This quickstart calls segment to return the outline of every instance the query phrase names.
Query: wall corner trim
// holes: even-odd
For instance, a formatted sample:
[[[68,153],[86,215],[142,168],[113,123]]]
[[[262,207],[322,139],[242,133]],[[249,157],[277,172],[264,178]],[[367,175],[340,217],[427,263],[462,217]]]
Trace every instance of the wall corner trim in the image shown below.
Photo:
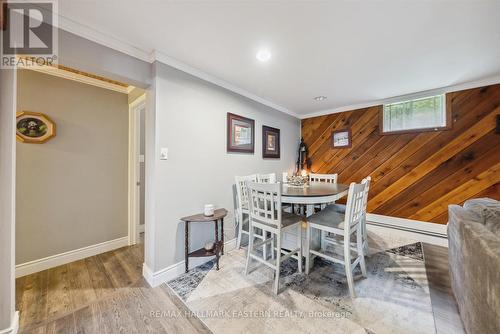
[[[185,262],[184,260],[155,272],[144,263],[143,266],[143,276],[148,283],[152,287],[156,287],[162,284],[172,280],[179,276],[185,272]],[[189,262],[190,263],[189,268],[191,269],[200,265],[207,262],[214,257],[206,257],[204,258],[191,258]],[[229,240],[224,243],[224,251],[228,252],[236,248],[236,238]]]
[[[16,277],[20,277],[68,263],[117,249],[128,245],[128,236],[126,236],[121,238],[115,239],[77,249],[62,253],[39,259],[16,265]]]
[[[17,334],[19,329],[19,313],[20,312],[16,311],[12,319],[11,324],[8,328],[4,329],[0,329],[0,334]]]

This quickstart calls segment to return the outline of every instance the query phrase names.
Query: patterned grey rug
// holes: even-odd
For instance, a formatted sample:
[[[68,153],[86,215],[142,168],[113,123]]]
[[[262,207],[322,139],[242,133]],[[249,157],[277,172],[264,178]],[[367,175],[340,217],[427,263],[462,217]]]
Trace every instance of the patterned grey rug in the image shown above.
[[[234,250],[221,257],[221,269],[217,272],[212,261],[198,267],[170,282],[168,284],[184,301],[192,312],[202,320],[215,333],[368,333],[435,333],[434,321],[423,259],[421,243],[414,243],[373,254],[367,258],[368,277],[362,279],[358,271],[359,279],[355,280],[356,299],[351,299],[348,292],[343,266],[316,258],[309,276],[297,273],[297,261],[291,258],[282,264],[280,281],[283,292],[276,296],[272,292],[273,272],[267,268],[261,267],[247,276],[244,275],[245,257],[245,250]]]

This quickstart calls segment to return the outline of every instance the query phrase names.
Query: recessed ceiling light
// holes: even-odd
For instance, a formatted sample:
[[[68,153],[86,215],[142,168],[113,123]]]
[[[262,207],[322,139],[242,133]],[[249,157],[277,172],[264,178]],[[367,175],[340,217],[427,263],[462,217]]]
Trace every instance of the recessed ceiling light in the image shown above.
[[[259,61],[264,62],[270,61],[271,55],[270,51],[264,49],[257,52],[256,57]]]
[[[327,97],[325,96],[316,96],[315,98],[314,96],[314,100],[318,101],[322,101],[327,99]]]

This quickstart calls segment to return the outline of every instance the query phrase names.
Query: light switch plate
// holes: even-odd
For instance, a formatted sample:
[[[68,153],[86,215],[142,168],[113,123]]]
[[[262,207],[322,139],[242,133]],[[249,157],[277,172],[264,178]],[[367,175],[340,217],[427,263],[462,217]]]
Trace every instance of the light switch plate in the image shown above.
[[[161,148],[160,156],[160,160],[167,160],[168,158],[168,148]]]

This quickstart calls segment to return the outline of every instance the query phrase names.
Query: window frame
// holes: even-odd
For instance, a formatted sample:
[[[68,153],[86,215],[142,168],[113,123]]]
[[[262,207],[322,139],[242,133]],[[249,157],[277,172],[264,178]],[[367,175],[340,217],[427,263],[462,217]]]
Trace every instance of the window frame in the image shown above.
[[[428,132],[443,131],[452,129],[452,123],[451,100],[451,94],[433,94],[426,96],[417,96],[385,103],[381,106],[379,114],[379,135],[391,135],[398,134],[415,133]],[[410,129],[391,131],[384,131],[384,105],[404,102],[412,100],[428,98],[438,95],[443,95],[443,101],[444,105],[443,107],[445,114],[445,125],[440,127],[434,127],[422,128]]]

